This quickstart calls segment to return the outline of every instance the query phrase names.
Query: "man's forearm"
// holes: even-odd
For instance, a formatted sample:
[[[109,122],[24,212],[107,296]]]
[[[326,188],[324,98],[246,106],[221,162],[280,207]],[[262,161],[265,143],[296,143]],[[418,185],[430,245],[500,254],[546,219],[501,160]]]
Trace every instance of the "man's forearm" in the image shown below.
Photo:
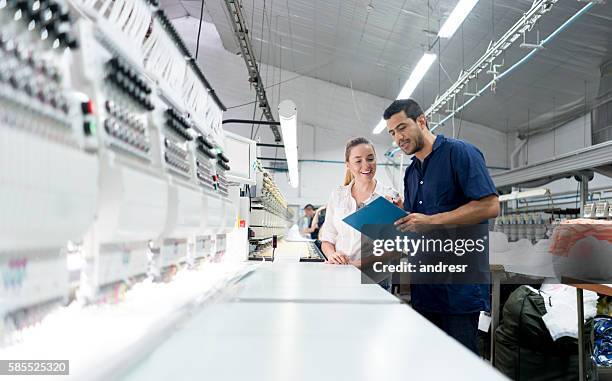
[[[435,224],[477,224],[488,219],[497,217],[499,210],[499,202],[497,196],[489,196],[479,200],[472,201],[452,211],[437,214],[434,218]]]

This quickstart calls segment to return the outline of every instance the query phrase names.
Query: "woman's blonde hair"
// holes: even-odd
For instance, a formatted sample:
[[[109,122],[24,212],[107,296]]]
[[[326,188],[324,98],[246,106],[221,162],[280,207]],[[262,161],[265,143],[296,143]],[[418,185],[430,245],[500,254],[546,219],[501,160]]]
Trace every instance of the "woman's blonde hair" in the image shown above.
[[[373,150],[375,155],[376,155],[375,149],[373,144],[367,139],[363,137],[359,137],[351,139],[347,142],[345,150],[345,162],[348,163],[351,150],[355,147],[359,145],[364,144],[371,146],[372,150]],[[353,179],[353,175],[347,167],[345,174],[343,185],[348,185]]]

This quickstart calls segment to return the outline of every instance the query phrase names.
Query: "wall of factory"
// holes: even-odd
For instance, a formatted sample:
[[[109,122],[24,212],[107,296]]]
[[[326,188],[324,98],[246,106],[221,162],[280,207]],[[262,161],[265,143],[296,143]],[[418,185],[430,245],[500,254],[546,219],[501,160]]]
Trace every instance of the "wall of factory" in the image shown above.
[[[437,134],[442,134],[447,137],[453,137],[468,141],[480,149],[484,154],[487,166],[492,173],[509,168],[508,157],[508,148],[506,143],[507,137],[505,133],[469,121],[456,119],[453,124],[452,120],[447,121],[444,126],[436,128],[434,132]]]
[[[551,131],[531,136],[518,155],[518,161],[520,166],[536,164],[591,145],[591,122],[590,113],[579,117]],[[560,197],[558,206],[573,207],[579,206],[576,197],[579,183],[572,178],[559,180],[543,186],[550,189],[553,196]],[[605,191],[595,196],[610,197],[610,192],[605,192],[606,188],[612,190],[612,179],[596,173],[593,180],[589,182],[589,189],[596,192]],[[508,134],[509,153],[520,143],[515,134]]]
[[[292,99],[298,107],[298,130],[300,185],[296,190],[289,186],[286,173],[275,172],[275,179],[290,203],[302,205],[309,203],[319,205],[326,202],[332,189],[340,185],[344,175],[344,145],[351,137],[365,136],[374,143],[379,159],[377,178],[383,183],[400,191],[402,175],[397,167],[385,166],[384,154],[390,146],[392,139],[384,132],[378,135],[372,135],[371,131],[380,119],[382,112],[391,100],[379,97],[311,77],[311,68],[305,68],[302,73],[290,72],[266,65],[260,65],[260,72],[266,85],[270,105],[277,105],[279,100]],[[198,58],[207,77],[228,109],[223,118],[236,118],[253,119],[254,104],[232,108],[231,107],[254,101],[254,92],[250,87],[244,61],[241,57],[225,49],[213,24],[203,21]],[[492,129],[465,121],[460,124],[455,120],[455,126],[460,138],[470,141],[480,148],[486,157],[487,163],[493,170],[507,167],[506,135]],[[274,137],[267,126],[225,125],[227,130],[267,143],[274,143]],[[187,33],[198,28],[198,19],[187,17],[173,20],[176,29],[184,37],[189,48],[195,51],[195,33]],[[284,157],[283,149],[261,148],[261,157]],[[452,137],[452,123],[435,131]],[[254,119],[260,119],[261,114],[256,107]],[[276,162],[280,167],[284,162]]]
[[[532,164],[547,160],[591,145],[591,122],[590,115],[586,115],[577,118],[570,122],[551,131],[531,136],[526,144],[521,150],[519,156],[519,163],[526,165]]]

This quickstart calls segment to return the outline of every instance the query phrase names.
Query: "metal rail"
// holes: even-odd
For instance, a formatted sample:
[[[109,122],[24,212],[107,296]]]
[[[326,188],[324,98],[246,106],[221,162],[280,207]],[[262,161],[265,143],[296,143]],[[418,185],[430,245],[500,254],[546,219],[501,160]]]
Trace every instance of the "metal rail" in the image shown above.
[[[259,70],[254,52],[249,38],[247,25],[242,10],[241,4],[236,0],[225,0],[226,5],[229,12],[232,23],[232,27],[243,58],[246,64],[249,74],[249,80],[255,89],[258,103],[267,121],[274,122],[275,120],[269,105],[265,89]],[[269,125],[272,131],[276,142],[281,142],[282,140],[278,127],[275,125]]]
[[[553,181],[562,177],[575,175],[582,171],[594,170],[600,173],[609,174],[608,168],[612,165],[612,140],[599,144],[567,153],[556,158],[548,160],[522,168],[507,171],[492,175],[493,182],[498,189],[506,187],[517,186],[531,182],[540,181],[542,184],[548,181]]]
[[[501,66],[494,64],[495,60],[517,40],[533,27],[542,15],[549,11],[550,9],[558,0],[536,0],[528,11],[496,42],[491,41],[485,54],[478,59],[468,70],[461,73],[458,80],[441,96],[436,97],[434,102],[424,114],[429,117],[434,114],[450,101],[462,90],[468,87],[468,83],[473,80],[484,70],[490,68],[487,72],[495,77],[497,73],[497,68]]]

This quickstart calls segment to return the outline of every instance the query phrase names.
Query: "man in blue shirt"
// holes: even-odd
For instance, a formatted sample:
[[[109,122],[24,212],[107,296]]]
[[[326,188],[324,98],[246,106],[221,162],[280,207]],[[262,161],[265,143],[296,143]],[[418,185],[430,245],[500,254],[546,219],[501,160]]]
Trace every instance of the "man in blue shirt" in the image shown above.
[[[405,154],[413,156],[411,165],[406,169],[404,180],[404,209],[411,214],[395,222],[399,230],[409,230],[413,225],[436,224],[479,224],[497,216],[499,212],[499,202],[495,187],[487,170],[483,154],[472,144],[459,140],[434,135],[429,129],[425,115],[418,103],[411,99],[395,100],[384,112],[388,132]],[[414,309],[472,351],[477,353],[477,331],[479,312],[489,310],[489,285],[465,284],[412,284],[411,289],[411,300]]]

